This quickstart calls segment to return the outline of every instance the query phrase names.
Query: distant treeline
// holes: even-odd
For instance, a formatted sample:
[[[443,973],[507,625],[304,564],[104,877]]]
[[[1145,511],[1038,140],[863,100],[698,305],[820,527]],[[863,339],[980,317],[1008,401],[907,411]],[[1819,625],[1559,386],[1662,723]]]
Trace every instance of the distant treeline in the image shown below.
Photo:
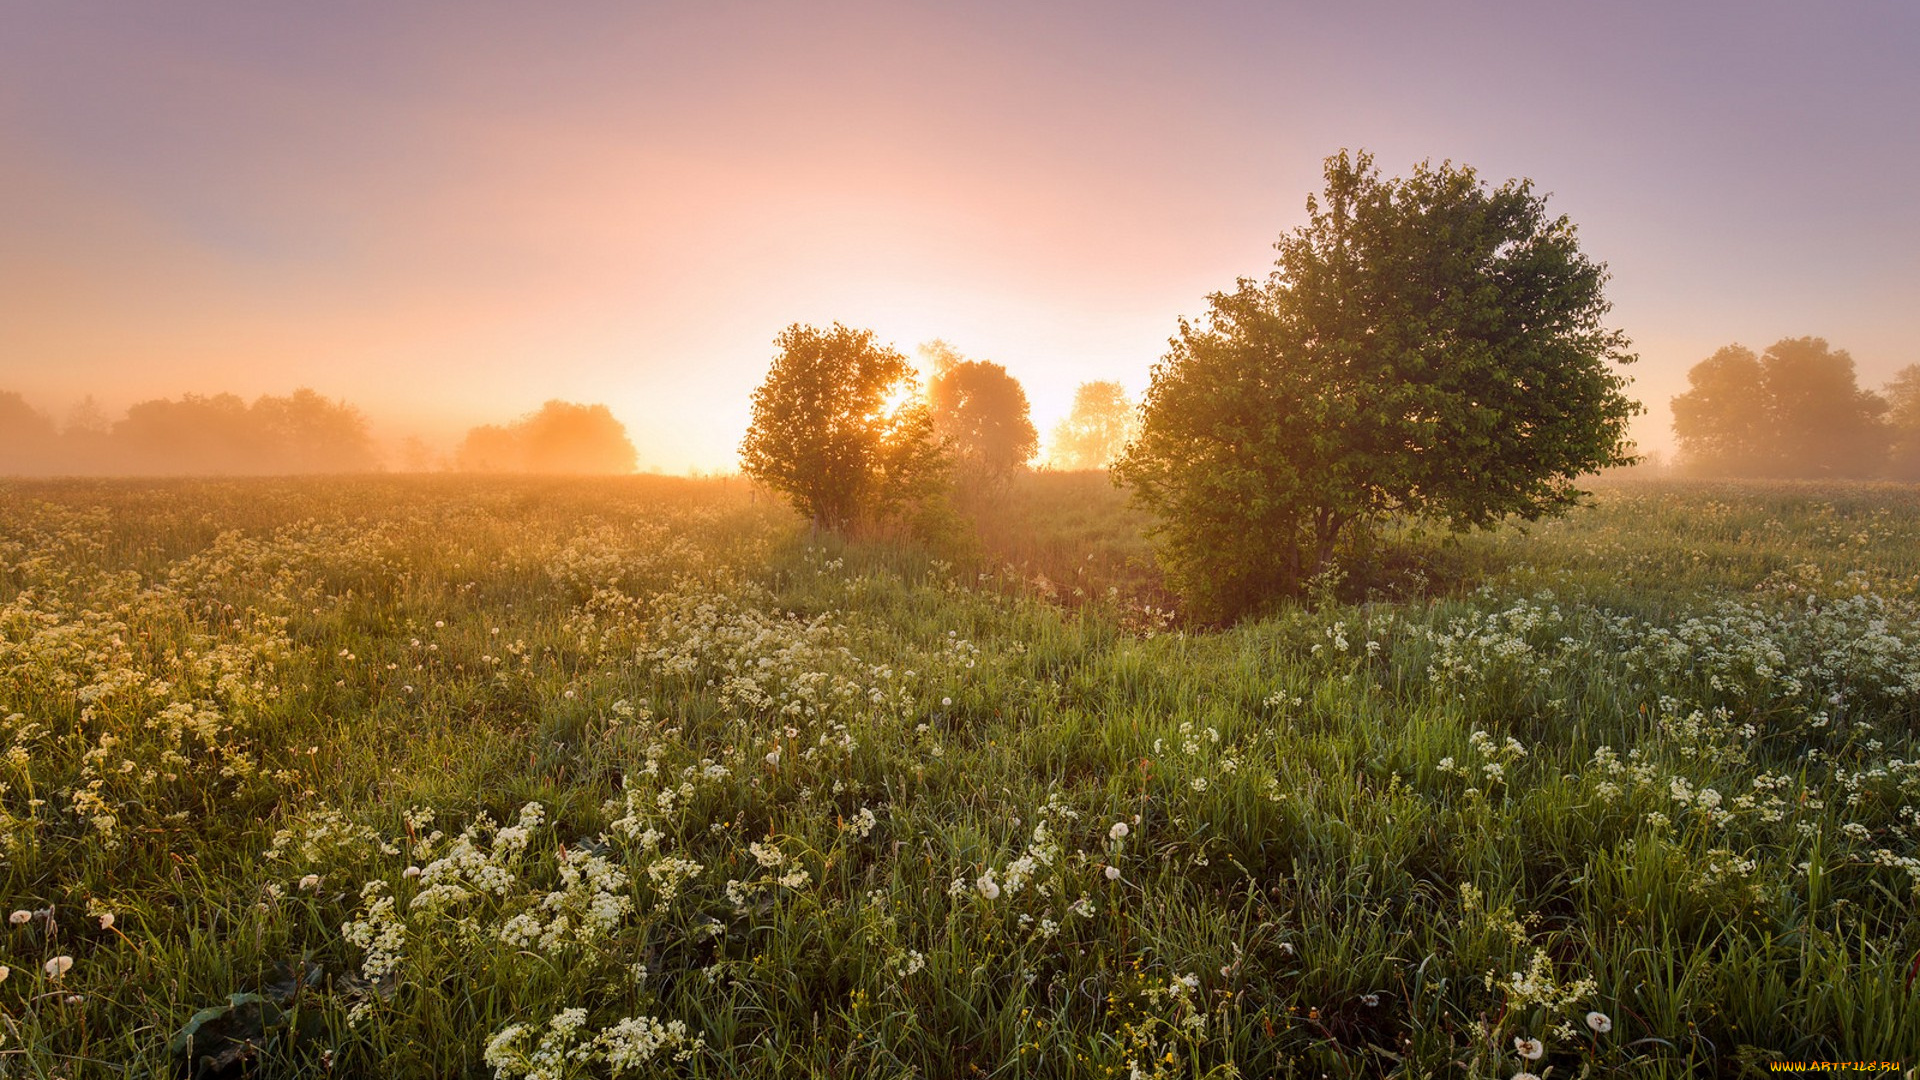
[[[1721,349],[1689,370],[1690,389],[1672,400],[1673,426],[1685,470],[1696,475],[1790,479],[1875,478],[1920,481],[1920,364],[1901,369],[1880,393],[1858,387],[1853,358],[1819,337],[1779,340],[1760,355],[1737,343]]]
[[[63,426],[28,404],[18,393],[0,391],[0,473],[39,475],[134,474],[138,475],[343,473],[379,470],[381,463],[363,413],[343,401],[330,400],[307,388],[285,396],[264,395],[251,402],[229,393],[143,401],[130,407],[123,418],[110,422],[90,398],[74,409]]]
[[[263,395],[250,403],[230,393],[144,401],[130,407],[122,418],[112,421],[90,397],[72,409],[63,425],[28,403],[18,392],[0,391],[0,475],[271,475],[373,472],[387,468],[363,412],[352,405],[303,388],[285,396]],[[605,406],[553,401],[511,425],[474,427],[450,464],[463,470],[497,472],[625,473],[634,471],[637,456],[624,428]],[[429,468],[432,456],[418,439],[410,439],[404,465],[414,471]]]
[[[636,470],[637,454],[623,426],[605,405],[583,405],[554,400],[509,426],[483,425],[470,430],[459,448],[455,463],[461,471],[567,474],[631,473]]]

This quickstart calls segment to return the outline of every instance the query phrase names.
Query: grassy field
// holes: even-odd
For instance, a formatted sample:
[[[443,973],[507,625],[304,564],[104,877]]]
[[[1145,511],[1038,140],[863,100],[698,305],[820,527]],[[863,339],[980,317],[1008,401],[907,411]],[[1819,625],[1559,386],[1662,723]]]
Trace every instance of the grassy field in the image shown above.
[[[975,546],[948,556],[821,537],[738,482],[391,480],[0,484],[0,905],[0,1075],[42,1077],[306,1075],[535,1078],[641,1076],[1104,1077],[1758,1075],[1774,1060],[1920,1061],[1920,747],[1920,490],[1897,487],[1611,485],[1566,521],[1450,543],[1404,535],[1313,602],[1228,630],[1183,625],[1156,583],[1137,521],[1098,476],[1041,476],[991,499]]]

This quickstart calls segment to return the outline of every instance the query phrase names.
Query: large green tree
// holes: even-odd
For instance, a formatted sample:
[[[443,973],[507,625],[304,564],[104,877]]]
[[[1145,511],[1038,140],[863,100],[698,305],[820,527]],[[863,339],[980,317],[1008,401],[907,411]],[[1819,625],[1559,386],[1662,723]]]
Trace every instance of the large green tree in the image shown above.
[[[827,331],[795,323],[775,338],[778,352],[768,375],[752,397],[752,421],[738,452],[745,473],[784,494],[819,527],[838,529],[879,521],[926,495],[941,475],[942,459],[925,402],[913,394],[918,374],[899,351],[877,342],[872,331],[851,329],[837,323]]]
[[[1293,593],[1329,566],[1342,540],[1397,514],[1463,529],[1559,513],[1577,501],[1577,476],[1627,461],[1626,423],[1637,410],[1615,365],[1633,361],[1625,335],[1604,326],[1606,268],[1582,254],[1568,218],[1551,216],[1528,180],[1511,180],[1493,189],[1465,166],[1421,164],[1407,179],[1383,179],[1369,155],[1342,153],[1326,161],[1324,195],[1307,200],[1309,223],[1280,238],[1272,275],[1212,296],[1204,322],[1182,321],[1142,403],[1142,429],[1117,467],[1117,476],[1157,518],[1154,541],[1172,583],[1200,615],[1233,617]]]

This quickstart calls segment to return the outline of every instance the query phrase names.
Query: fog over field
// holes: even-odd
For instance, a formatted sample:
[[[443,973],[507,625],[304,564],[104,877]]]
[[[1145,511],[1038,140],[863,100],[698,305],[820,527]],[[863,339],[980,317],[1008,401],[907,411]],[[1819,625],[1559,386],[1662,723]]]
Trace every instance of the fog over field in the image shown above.
[[[1370,149],[1393,175],[1424,159],[1469,162],[1491,178],[1532,177],[1612,272],[1613,319],[1636,343],[1637,444],[1670,451],[1668,399],[1686,389],[1685,370],[1724,346],[1817,335],[1852,353],[1872,389],[1917,360],[1920,228],[1909,180],[1920,168],[1908,103],[1920,98],[1920,17],[1909,4],[1615,4],[1593,11],[1490,2],[1459,11],[1422,5],[992,3],[946,12],[897,3],[586,5],[561,18],[496,4],[456,13],[380,6],[269,8],[230,3],[74,6],[30,1],[10,9],[0,61],[0,387],[60,422],[89,394],[110,418],[142,400],[233,393],[248,401],[305,387],[362,409],[391,460],[409,435],[447,455],[471,427],[525,415],[551,399],[607,405],[631,433],[642,469],[729,471],[776,334],[792,322],[865,326],[907,353],[935,338],[1004,367],[1025,386],[1043,436],[1066,414],[1079,383],[1115,379],[1138,396],[1179,317],[1201,314],[1206,294],[1268,269],[1273,239],[1301,222],[1323,158],[1345,147]]]
[[[0,15],[0,1042],[0,1080],[843,1078],[1583,1080],[1849,1072],[1920,1078],[1920,138],[1920,7],[1907,3],[1344,4],[1050,0],[387,5],[20,1]]]

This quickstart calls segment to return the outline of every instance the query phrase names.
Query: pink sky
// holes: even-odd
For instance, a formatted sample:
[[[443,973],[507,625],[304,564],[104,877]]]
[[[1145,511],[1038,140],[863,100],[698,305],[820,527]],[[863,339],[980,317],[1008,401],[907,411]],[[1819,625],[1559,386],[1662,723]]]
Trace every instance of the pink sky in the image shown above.
[[[9,5],[0,53],[0,385],[57,414],[88,392],[111,408],[185,392],[283,393],[303,384],[362,405],[385,435],[455,436],[469,424],[512,418],[553,397],[608,404],[627,424],[648,468],[728,470],[775,335],[792,321],[869,326],[905,351],[935,336],[1022,379],[1044,432],[1084,380],[1116,377],[1137,394],[1181,316],[1201,315],[1206,293],[1268,270],[1273,239],[1301,222],[1326,154],[1366,147],[1391,174],[1429,156],[1471,163],[1491,180],[1529,175],[1613,271],[1614,321],[1636,340],[1643,444],[1666,445],[1667,408],[1689,365],[1725,344],[1816,334],[1853,353],[1868,386],[1920,358],[1920,64],[1920,9],[1906,2],[1592,5],[996,3],[354,4],[88,4],[26,0]]]

